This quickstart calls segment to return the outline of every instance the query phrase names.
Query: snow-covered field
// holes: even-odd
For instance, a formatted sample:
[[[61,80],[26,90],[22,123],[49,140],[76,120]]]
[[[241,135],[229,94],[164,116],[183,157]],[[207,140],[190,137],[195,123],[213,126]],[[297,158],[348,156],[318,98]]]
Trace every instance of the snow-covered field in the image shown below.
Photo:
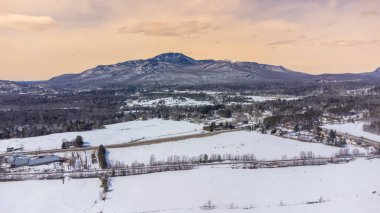
[[[107,199],[103,201],[100,196],[102,190],[99,179],[66,179],[64,183],[60,180],[49,180],[0,183],[0,212],[14,213],[23,212],[53,212],[57,213],[86,212],[122,213],[137,212],[204,212],[201,206],[210,200],[215,209],[209,212],[261,212],[265,213],[284,212],[294,213],[301,212],[331,212],[342,211],[350,213],[380,213],[380,159],[370,160],[360,159],[347,164],[333,164],[322,166],[292,167],[285,168],[248,170],[242,169],[233,169],[228,166],[203,166],[191,170],[112,178],[110,186],[111,190],[107,195]],[[339,148],[316,143],[306,143],[256,132],[244,131],[236,131],[203,138],[195,138],[172,142],[134,147],[114,149],[108,149],[110,161],[120,161],[130,164],[136,161],[148,164],[151,155],[155,156],[156,160],[163,160],[172,155],[195,157],[201,154],[232,154],[236,155],[253,154],[259,159],[280,159],[285,155],[289,158],[298,157],[301,151],[311,151],[317,156],[330,156],[337,152]],[[64,133],[32,138],[4,140],[0,142],[0,147],[3,151],[9,146],[21,144],[28,150],[55,148],[60,148],[62,138],[71,139],[80,134],[93,145],[127,142],[131,140],[144,137],[148,139],[194,133],[202,131],[202,125],[166,120],[155,119],[146,121],[136,121],[110,125],[104,129],[85,132]],[[307,202],[319,202],[312,204]]]
[[[0,189],[1,193],[0,198],[0,212],[15,213],[24,213],[28,212],[33,213],[52,212],[56,213],[87,212],[97,212],[100,208],[95,207],[95,201],[99,202],[100,182],[98,179],[86,179],[76,180],[72,179],[64,184],[62,180],[27,181],[19,182],[6,182],[0,183]]]
[[[242,208],[252,206],[257,208],[250,211],[257,212],[331,212],[343,210],[347,212],[371,212],[376,213],[380,211],[380,187],[379,178],[380,160],[372,161],[359,160],[350,164],[272,169],[245,170],[237,169],[204,167],[196,170],[155,174],[142,176],[133,176],[122,178],[115,178],[112,183],[114,191],[110,193],[111,199],[106,202],[105,209],[111,212],[119,212],[120,197],[124,197],[123,204],[128,212],[141,212],[171,210],[179,212],[191,209],[195,212],[200,212],[199,207],[209,200],[219,209],[228,212],[226,208],[231,202]],[[306,202],[317,201],[321,198],[329,202],[319,204],[307,205]],[[246,212],[241,209],[237,212]],[[285,205],[281,208],[280,203]]]
[[[339,132],[345,133],[356,136],[363,137],[380,142],[380,135],[378,135],[363,131],[363,124],[366,124],[362,122],[357,122],[353,123],[335,124],[330,124],[322,126],[325,128],[335,130]]]
[[[300,97],[293,97],[277,96],[245,96],[248,98],[253,101],[257,102],[261,102],[275,100],[281,99],[284,100],[296,100],[302,98]]]
[[[194,134],[202,131],[202,125],[192,123],[184,121],[178,121],[155,119],[144,121],[134,121],[121,123],[117,124],[109,125],[104,129],[82,132],[73,132],[53,134],[45,136],[17,139],[0,140],[0,152],[5,152],[7,147],[17,147],[21,145],[24,146],[24,150],[27,151],[42,149],[48,149],[61,148],[62,140],[63,139],[73,140],[77,135],[83,136],[84,140],[90,143],[91,146],[97,146],[101,144],[109,144],[124,143],[138,139],[150,139],[162,137],[167,137],[190,134]]]
[[[250,96],[238,95],[234,95],[229,97],[237,97],[244,98],[245,101],[243,102],[229,102],[226,104],[233,105],[248,105],[253,103],[254,102],[261,102],[278,100],[278,99],[290,101],[291,100],[297,100],[302,98],[303,97],[289,96]]]
[[[281,159],[283,155],[287,155],[288,158],[299,157],[300,151],[312,151],[317,156],[321,156],[330,157],[337,152],[340,148],[316,143],[308,143],[300,142],[295,140],[282,138],[267,134],[262,134],[257,132],[241,131],[236,132],[225,133],[209,137],[188,139],[180,141],[170,142],[145,146],[131,147],[124,149],[110,149],[110,154],[109,156],[111,160],[119,160],[129,164],[135,161],[143,163],[148,163],[151,155],[155,155],[156,160],[166,160],[167,157],[173,155],[186,155],[190,157],[194,157],[203,154],[211,155],[212,154],[231,154],[240,155],[253,153],[257,159]]]
[[[59,213],[82,212],[98,212],[102,209],[104,213],[155,212],[249,212],[270,213],[279,212],[294,213],[313,212],[380,213],[380,160],[369,161],[362,159],[348,164],[268,169],[247,170],[222,167],[202,167],[194,170],[160,173],[137,176],[111,178],[111,190],[108,194],[105,203],[99,199],[100,183],[99,179],[87,179],[71,180],[63,184],[61,180],[32,181],[0,183],[1,198],[0,203],[1,212],[13,213],[24,212],[52,212]],[[199,208],[210,200],[215,209],[208,211]],[[322,203],[306,204],[306,202],[322,201]],[[236,209],[228,209],[232,206]],[[254,208],[248,210],[242,208]]]
[[[136,106],[151,107],[155,107],[159,105],[172,106],[198,106],[209,105],[213,105],[213,104],[207,101],[198,101],[193,99],[187,98],[182,98],[169,97],[165,98],[161,98],[152,100],[136,100],[128,102],[127,101],[127,106],[131,107]]]

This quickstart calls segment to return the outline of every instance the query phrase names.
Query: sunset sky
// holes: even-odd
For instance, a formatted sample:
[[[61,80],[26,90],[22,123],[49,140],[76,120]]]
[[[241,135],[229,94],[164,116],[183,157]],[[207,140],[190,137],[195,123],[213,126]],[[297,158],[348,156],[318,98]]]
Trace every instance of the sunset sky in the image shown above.
[[[321,73],[363,72],[371,71],[380,66],[380,0],[374,0],[185,0],[34,0],[0,0],[0,79],[15,80],[43,80],[65,73],[78,73],[100,64],[110,64],[128,60],[149,58],[164,52],[181,52],[196,59],[228,59],[240,61],[250,61],[284,66],[290,69],[314,74]]]

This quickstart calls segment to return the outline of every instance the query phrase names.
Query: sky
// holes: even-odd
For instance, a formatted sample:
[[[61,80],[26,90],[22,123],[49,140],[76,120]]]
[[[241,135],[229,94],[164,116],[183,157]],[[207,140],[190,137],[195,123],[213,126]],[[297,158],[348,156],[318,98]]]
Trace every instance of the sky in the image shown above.
[[[349,73],[374,71],[380,64],[380,0],[185,0],[59,0],[0,0],[0,80],[44,80],[66,73],[78,73],[101,64],[111,64],[136,59],[146,59],[165,52],[180,52],[196,59],[210,59],[248,61],[284,66],[290,69],[313,74],[326,73]]]

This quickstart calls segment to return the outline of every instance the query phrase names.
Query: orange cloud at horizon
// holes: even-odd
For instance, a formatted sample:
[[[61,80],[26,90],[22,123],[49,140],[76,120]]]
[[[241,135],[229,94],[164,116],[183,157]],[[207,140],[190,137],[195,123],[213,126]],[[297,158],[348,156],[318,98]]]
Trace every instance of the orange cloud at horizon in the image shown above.
[[[42,80],[66,73],[78,73],[100,64],[111,64],[128,60],[149,58],[164,52],[181,52],[196,59],[227,59],[281,65],[293,70],[315,74],[322,73],[365,72],[371,71],[380,66],[380,2],[372,0],[355,1],[351,0],[322,0],[318,1],[304,0],[269,0],[265,1],[253,0],[198,0],[184,1],[164,0],[150,1],[146,0],[138,1],[111,0],[106,2],[99,0],[36,0],[31,3],[20,0],[0,0],[0,79],[15,80]]]

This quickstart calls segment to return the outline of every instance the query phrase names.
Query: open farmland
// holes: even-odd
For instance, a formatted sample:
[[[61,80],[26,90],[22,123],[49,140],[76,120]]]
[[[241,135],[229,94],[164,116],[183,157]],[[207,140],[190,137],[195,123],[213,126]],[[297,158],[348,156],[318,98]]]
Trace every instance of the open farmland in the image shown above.
[[[254,154],[257,159],[264,159],[268,160],[281,159],[285,156],[289,158],[299,157],[302,151],[307,152],[312,151],[316,157],[331,157],[340,150],[340,148],[317,143],[308,143],[255,132],[243,131],[224,133],[213,136],[201,138],[196,138],[172,142],[142,146],[131,147],[127,149],[110,149],[109,160],[118,160],[130,164],[136,161],[142,163],[148,163],[152,155],[157,160],[165,160],[169,157],[174,155],[181,156],[194,157],[205,154],[210,155],[219,155],[230,154],[235,155]],[[365,148],[360,150],[365,153]]]
[[[176,121],[157,119],[153,119],[148,121],[137,121],[127,122],[110,125],[108,125],[103,129],[94,130],[82,132],[74,132],[60,133],[43,136],[29,138],[0,140],[0,152],[5,152],[7,147],[19,146],[23,146],[25,151],[30,151],[50,149],[60,149],[63,139],[71,140],[80,134],[91,146],[98,146],[101,144],[105,145],[110,144],[116,144],[127,143],[131,141],[152,139],[199,133],[202,131],[202,125],[181,121]]]
[[[365,212],[378,212],[380,208],[380,190],[378,182],[379,178],[380,160],[358,160],[349,164],[335,165],[253,170],[249,169],[233,169],[225,166],[203,167],[192,170],[123,177],[111,178],[110,190],[105,201],[100,199],[101,189],[99,179],[83,179],[59,180],[29,181],[19,182],[0,183],[0,190],[3,195],[0,200],[1,211],[12,213],[22,212],[26,208],[32,212],[49,212],[53,211],[57,213],[78,212],[155,212],[159,211],[168,212],[208,212],[208,201],[211,201],[211,212],[258,212],[263,213],[286,212],[329,212],[342,211],[350,213]]]

